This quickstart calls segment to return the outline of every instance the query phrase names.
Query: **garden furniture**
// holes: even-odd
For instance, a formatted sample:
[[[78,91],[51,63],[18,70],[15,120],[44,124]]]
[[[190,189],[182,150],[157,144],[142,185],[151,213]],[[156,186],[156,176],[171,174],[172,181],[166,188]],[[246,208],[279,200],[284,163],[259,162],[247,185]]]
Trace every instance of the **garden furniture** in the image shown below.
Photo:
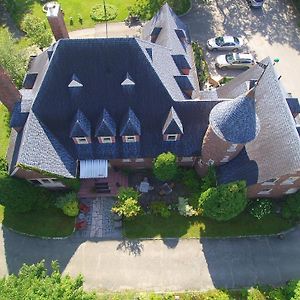
[[[159,193],[159,195],[164,196],[162,195],[167,195],[171,193],[172,193],[174,185],[173,183],[169,184],[168,183],[164,183],[161,187]]]
[[[75,224],[75,228],[76,230],[80,230],[86,228],[87,224],[88,223],[84,220],[82,221],[80,221]]]
[[[81,212],[86,213],[90,211],[90,207],[83,203],[80,203],[79,208]]]

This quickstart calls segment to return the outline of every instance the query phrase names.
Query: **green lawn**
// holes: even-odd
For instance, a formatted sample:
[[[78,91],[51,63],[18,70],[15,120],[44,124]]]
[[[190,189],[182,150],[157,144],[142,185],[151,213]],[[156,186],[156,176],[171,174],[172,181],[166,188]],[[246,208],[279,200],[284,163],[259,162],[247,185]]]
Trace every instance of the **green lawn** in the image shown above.
[[[75,219],[74,217],[69,217],[63,214],[61,210],[53,207],[40,211],[32,211],[24,214],[12,212],[11,210],[7,209],[4,212],[4,218],[2,223],[6,226],[20,232],[38,236],[55,237],[60,237],[69,236],[73,232]],[[1,206],[0,208],[0,220],[1,218]]]
[[[61,0],[57,2],[59,2],[65,14],[65,20],[68,27],[69,31],[75,30],[83,28],[93,27],[96,23],[90,19],[90,10],[94,5],[103,3],[102,0],[91,0],[87,1],[77,0]],[[42,10],[42,5],[40,0],[14,0],[16,6],[11,5],[10,11],[16,23],[19,25],[23,17],[26,12],[32,11],[34,15],[46,18]],[[107,0],[106,3],[116,6],[118,10],[118,14],[116,19],[113,21],[123,21],[127,17],[128,13],[127,7],[133,4],[136,0],[128,0],[124,1],[118,0]],[[83,18],[83,23],[82,26],[79,22],[78,16],[80,13]],[[70,25],[70,17],[72,17],[74,22],[73,26]],[[10,1],[12,0],[5,0]]]
[[[190,218],[181,216],[177,213],[173,212],[170,218],[164,218],[151,215],[146,215],[140,216],[131,221],[125,221],[124,228],[124,235],[128,238],[156,238],[179,237],[184,238],[215,237],[219,237],[234,236],[274,234],[288,229],[295,225],[277,215],[271,214],[259,221],[246,212],[227,222],[219,222],[203,217],[190,217]]]
[[[0,205],[0,223],[2,223],[4,216],[4,206]]]
[[[3,104],[0,103],[0,157],[5,157],[6,155],[7,148],[9,143],[9,130],[7,126],[8,120],[8,112],[6,108]]]

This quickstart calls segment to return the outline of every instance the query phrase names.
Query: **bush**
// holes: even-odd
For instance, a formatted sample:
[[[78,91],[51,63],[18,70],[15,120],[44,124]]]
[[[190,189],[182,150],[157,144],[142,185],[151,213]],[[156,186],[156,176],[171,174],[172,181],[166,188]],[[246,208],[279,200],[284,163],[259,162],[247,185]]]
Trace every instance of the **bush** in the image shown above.
[[[138,199],[140,195],[138,191],[132,188],[129,188],[121,187],[118,192],[117,197],[119,201],[124,201],[129,198],[132,198],[138,200]]]
[[[287,299],[292,300],[299,300],[300,298],[300,281],[296,280],[292,280],[290,281],[289,281],[285,287],[284,286],[283,292]]]
[[[246,191],[246,184],[243,180],[238,182],[232,183],[225,185],[221,185],[215,188],[209,188],[206,192],[202,193],[199,199],[199,209],[203,209],[203,215],[218,221],[225,221],[229,220],[233,218],[242,212],[245,208],[247,204]]]
[[[287,299],[284,294],[283,289],[279,288],[275,288],[268,292],[268,299],[273,300],[285,300]]]
[[[176,161],[176,157],[173,153],[169,152],[160,154],[156,159],[155,158],[153,169],[154,174],[156,178],[162,181],[164,181],[171,180],[175,178],[178,172],[178,167]]]
[[[194,169],[182,169],[181,172],[182,183],[188,188],[189,192],[193,193],[194,192],[199,192],[201,188],[201,181],[198,175]]]
[[[53,39],[52,34],[48,27],[47,28],[46,22],[39,18],[31,14],[26,14],[21,24],[21,28],[27,35],[32,44],[35,45],[42,50],[42,49],[51,45]]]
[[[266,300],[266,298],[262,292],[258,289],[254,288],[252,288],[248,290],[247,296],[247,300]]]
[[[166,204],[167,203],[165,203],[161,201],[155,201],[150,204],[150,211],[155,215],[162,216],[160,217],[166,218],[170,217],[171,213]]]
[[[202,297],[199,297],[199,299],[204,300],[230,300],[231,298],[225,291],[219,290],[213,290],[211,291],[210,291],[203,293]],[[195,298],[190,298],[193,299]]]
[[[179,197],[178,200],[178,210],[180,215],[185,216],[193,216],[198,215],[198,213],[192,206],[188,204],[188,200],[187,198]]]
[[[201,88],[203,88],[203,85],[207,82],[209,78],[209,74],[208,67],[207,63],[205,59],[202,47],[196,42],[192,42],[192,47],[194,55],[195,63],[197,74],[198,80]]]
[[[101,22],[113,20],[117,17],[117,8],[113,5],[106,4],[106,13],[105,15],[104,5],[100,4],[96,5],[97,6],[92,7],[90,14],[91,19],[97,22]]]
[[[114,207],[112,207],[112,212],[129,219],[135,217],[141,213],[141,207],[138,202],[138,200],[131,197],[128,198],[124,200],[118,200]]]
[[[204,192],[208,189],[212,187],[216,187],[216,171],[214,166],[210,166],[209,165],[207,174],[203,177],[201,179],[201,187],[200,191],[203,192]]]
[[[0,157],[0,173],[2,173],[7,174],[8,170],[8,164],[6,159],[2,157]]]
[[[58,198],[55,204],[56,207],[62,209],[63,213],[68,216],[73,217],[77,216],[79,212],[78,201],[76,193],[72,192]]]
[[[252,202],[252,203],[249,210],[251,215],[255,217],[255,218],[259,220],[263,218],[264,216],[268,215],[272,212],[273,202],[272,204],[271,200],[265,199],[257,199]]]
[[[283,218],[287,219],[296,220],[300,219],[300,192],[298,192],[292,195],[289,195],[284,203],[282,213]]]

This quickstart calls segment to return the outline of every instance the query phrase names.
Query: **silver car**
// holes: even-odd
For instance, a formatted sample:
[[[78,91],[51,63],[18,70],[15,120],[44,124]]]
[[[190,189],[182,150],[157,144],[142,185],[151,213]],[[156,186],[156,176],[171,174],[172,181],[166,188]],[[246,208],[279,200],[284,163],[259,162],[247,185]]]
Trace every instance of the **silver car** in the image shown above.
[[[216,67],[217,67],[223,70],[226,69],[245,69],[250,67],[255,64],[254,58],[253,58],[252,54],[248,53],[230,53],[225,55],[221,55],[216,58]]]
[[[244,43],[242,37],[225,36],[221,36],[219,37],[213,38],[208,40],[207,43],[207,48],[210,50],[233,50],[233,51],[237,50],[242,47]]]
[[[247,0],[249,1],[249,5],[254,8],[261,8],[263,6],[264,0]]]

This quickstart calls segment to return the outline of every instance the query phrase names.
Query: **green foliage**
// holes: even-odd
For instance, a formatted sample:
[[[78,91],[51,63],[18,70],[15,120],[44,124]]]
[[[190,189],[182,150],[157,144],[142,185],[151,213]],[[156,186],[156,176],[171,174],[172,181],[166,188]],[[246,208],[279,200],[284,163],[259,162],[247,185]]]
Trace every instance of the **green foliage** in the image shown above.
[[[79,212],[78,201],[77,196],[75,192],[71,192],[60,197],[56,200],[55,205],[58,208],[62,209],[65,215],[72,217],[73,217],[77,216]]]
[[[150,205],[150,211],[155,215],[162,216],[160,217],[166,218],[170,217],[171,213],[167,206],[165,202],[159,201],[153,201]]]
[[[194,192],[199,192],[201,188],[201,181],[199,177],[199,176],[194,169],[190,168],[191,169],[182,169],[180,173],[182,182],[189,192],[193,193]]]
[[[73,279],[69,276],[62,276],[59,270],[59,266],[57,262],[52,262],[52,272],[48,275],[48,271],[45,266],[44,261],[42,261],[34,265],[28,265],[24,264],[19,271],[18,275],[10,275],[0,280],[0,300],[30,299],[35,300],[41,299],[48,300],[70,299],[75,300],[95,300],[97,296],[93,293],[90,293],[83,291],[83,277],[80,275]]]
[[[21,28],[27,35],[31,43],[31,44],[35,45],[42,50],[42,49],[51,45],[53,39],[52,34],[48,27],[47,26],[45,21],[31,14],[26,14],[21,24]]]
[[[7,174],[8,168],[8,164],[6,159],[2,157],[0,157],[0,173],[2,173]]]
[[[250,206],[249,210],[251,215],[255,217],[255,218],[259,220],[268,215],[272,212],[273,204],[271,200],[265,199],[255,199]]]
[[[275,288],[268,292],[268,298],[266,299],[273,300],[287,300],[287,299],[284,294],[284,292],[282,288]]]
[[[147,20],[151,19],[154,15],[161,7],[164,3],[168,2],[169,6],[170,5],[177,15],[180,15],[186,12],[189,8],[191,4],[189,0],[167,0],[169,1],[163,0],[136,0],[133,6],[128,7],[129,14],[131,15],[135,15],[139,16],[142,20]]]
[[[92,7],[90,14],[91,19],[97,22],[101,22],[113,20],[116,18],[118,13],[117,8],[116,6],[108,4],[105,5],[105,9],[103,4],[99,4]]]
[[[129,198],[132,198],[138,200],[138,199],[140,195],[138,191],[134,189],[129,187],[130,188],[121,187],[118,191],[117,197],[119,201],[124,201]]]
[[[169,152],[165,153],[162,153],[155,159],[153,169],[154,174],[156,178],[162,181],[164,181],[171,180],[175,178],[178,172],[178,167],[176,161],[176,157],[173,153]]]
[[[20,48],[17,42],[6,28],[0,28],[0,64],[7,72],[10,76],[14,83],[18,88],[21,88],[24,76],[26,71],[28,58],[28,54],[25,50]]]
[[[204,192],[208,189],[212,187],[216,187],[216,171],[214,166],[210,166],[209,165],[207,174],[203,177],[201,179],[201,187],[200,191],[203,192]]]
[[[255,288],[252,288],[248,290],[247,296],[247,300],[266,300],[266,297],[264,295],[259,289]]]
[[[139,206],[138,200],[131,197],[128,198],[124,200],[122,200],[117,201],[117,202],[112,208],[112,212],[113,212],[128,219],[134,218],[135,217],[140,214],[142,210],[140,204]]]
[[[245,208],[247,204],[246,191],[246,185],[244,181],[238,181],[240,182],[229,183],[231,184],[217,186],[216,188],[210,188],[201,194],[199,201],[199,209],[203,209],[203,215],[218,221],[225,221],[229,220],[233,218],[242,212]]]
[[[179,197],[178,200],[178,211],[180,215],[185,216],[194,216],[198,215],[198,213],[192,206],[188,204],[188,199],[183,197]]]
[[[283,292],[287,299],[292,300],[299,300],[300,298],[300,280],[292,280],[287,283],[287,285],[283,288]]]
[[[209,78],[209,74],[208,65],[205,59],[205,58],[202,47],[196,42],[192,42],[192,47],[194,55],[195,62],[198,80],[201,88],[207,82]]]
[[[0,173],[0,200],[4,203],[0,203],[8,208],[16,212],[24,213],[33,210],[47,209],[55,200],[56,194],[44,188],[40,187],[36,187],[24,180],[16,178],[11,177],[6,174]]]
[[[282,214],[283,218],[287,219],[296,220],[300,219],[300,192],[298,192],[294,194],[288,196],[286,201],[285,202],[283,207]]]

